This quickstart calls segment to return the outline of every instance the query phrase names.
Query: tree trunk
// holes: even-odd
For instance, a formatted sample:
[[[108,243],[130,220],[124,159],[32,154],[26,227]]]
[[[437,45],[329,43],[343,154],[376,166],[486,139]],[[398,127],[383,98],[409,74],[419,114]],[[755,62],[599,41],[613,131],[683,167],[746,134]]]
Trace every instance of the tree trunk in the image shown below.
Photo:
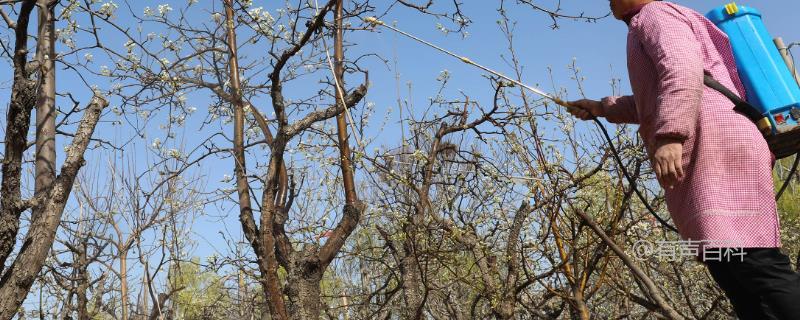
[[[320,266],[316,253],[317,249],[316,246],[312,246],[303,252],[306,256],[296,260],[288,274],[288,284],[289,312],[292,319],[305,320],[312,320],[319,319],[322,311],[321,290],[320,286],[324,271]]]
[[[403,311],[403,318],[409,320],[416,319],[420,319],[422,315],[422,306],[423,302],[422,283],[416,250],[415,240],[417,235],[417,231],[416,223],[420,220],[415,213],[409,220],[405,228],[405,237],[403,244],[402,256],[400,260],[400,269],[402,280],[403,297],[407,306]]]
[[[120,286],[121,308],[122,312],[121,317],[122,320],[128,320],[128,293],[129,295],[127,276],[127,252],[121,249],[120,253],[119,262]]]
[[[88,320],[90,319],[88,311],[88,299],[87,295],[89,288],[90,278],[89,280],[88,263],[89,265],[88,256],[88,241],[84,238],[81,242],[76,264],[76,268],[78,269],[77,276],[78,285],[77,286],[77,306],[78,320]]]
[[[13,263],[0,279],[0,319],[8,319],[12,318],[23,301],[43,266],[52,246],[58,226],[79,169],[84,165],[83,155],[88,145],[102,111],[108,104],[104,99],[95,96],[85,112],[68,152],[60,174],[56,179],[52,187],[47,193],[33,199],[33,204],[40,203],[43,207],[42,216],[31,224],[23,242],[21,249]]]
[[[336,116],[338,144],[340,152],[340,167],[342,171],[343,187],[347,204],[353,205],[358,201],[355,186],[353,168],[350,158],[350,151],[348,139],[346,116],[347,110],[344,89],[344,64],[343,41],[343,29],[342,25],[343,13],[343,0],[337,0],[334,12],[334,18],[336,27],[334,35],[334,65],[336,92],[337,92],[336,99],[341,106],[345,109]]]
[[[2,186],[0,186],[0,273],[4,270],[7,260],[14,248],[19,227],[19,217],[23,210],[19,208],[21,200],[21,188],[22,158],[28,143],[27,137],[30,125],[31,111],[36,102],[35,83],[29,80],[29,75],[26,69],[28,48],[27,50],[29,18],[35,5],[35,0],[27,0],[22,3],[16,25],[16,37],[13,62],[14,66],[14,80],[7,115],[5,135],[5,150],[2,162]]]
[[[38,17],[39,23],[36,59],[39,64],[39,78],[40,86],[36,103],[36,140],[35,163],[35,195],[45,191],[52,185],[55,178],[56,155],[55,146],[55,125],[56,121],[55,100],[56,91],[55,84],[54,15],[53,10],[54,6],[50,6],[50,0],[38,0]],[[32,221],[41,216],[43,206],[35,206],[32,212]]]
[[[586,304],[583,292],[579,291],[580,289],[576,287],[573,293],[573,303],[571,309],[572,318],[577,319],[586,320],[590,320],[590,313]]]
[[[244,272],[240,270],[237,274],[237,296],[238,302],[237,306],[239,319],[242,320],[253,320],[253,307],[250,303],[250,299],[247,287],[245,281],[245,276]]]
[[[159,293],[157,302],[152,308],[149,315],[148,320],[163,320],[165,317],[163,307],[166,303],[169,297],[166,293]],[[241,320],[246,320],[244,319],[238,319]]]
[[[93,297],[93,311],[90,315],[90,318],[94,318],[98,313],[102,313],[104,306],[103,301],[103,297],[106,291],[105,288],[105,282],[106,276],[101,276],[96,285],[92,293]]]

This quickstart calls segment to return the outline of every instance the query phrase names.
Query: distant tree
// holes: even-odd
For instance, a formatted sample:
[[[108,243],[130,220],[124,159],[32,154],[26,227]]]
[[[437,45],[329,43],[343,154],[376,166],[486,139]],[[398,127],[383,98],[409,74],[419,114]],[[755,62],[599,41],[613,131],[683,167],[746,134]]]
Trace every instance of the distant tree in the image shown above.
[[[226,286],[226,279],[215,272],[202,270],[197,259],[185,262],[176,262],[170,268],[171,279],[170,285],[176,293],[171,300],[169,314],[176,319],[230,319],[235,317],[233,305],[234,300],[231,296]]]

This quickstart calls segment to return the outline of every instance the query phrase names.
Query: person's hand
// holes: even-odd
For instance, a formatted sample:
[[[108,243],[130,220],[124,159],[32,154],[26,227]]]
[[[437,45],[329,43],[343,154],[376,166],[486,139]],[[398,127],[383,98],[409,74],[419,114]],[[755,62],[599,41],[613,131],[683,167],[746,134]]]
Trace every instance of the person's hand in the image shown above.
[[[653,156],[652,165],[660,185],[664,188],[672,188],[684,179],[684,172],[682,166],[682,141],[674,139],[658,139],[656,143],[656,150]]]
[[[601,117],[605,116],[603,107],[600,101],[585,99],[574,101],[569,102],[568,112],[574,116],[582,120],[590,120],[595,117]]]

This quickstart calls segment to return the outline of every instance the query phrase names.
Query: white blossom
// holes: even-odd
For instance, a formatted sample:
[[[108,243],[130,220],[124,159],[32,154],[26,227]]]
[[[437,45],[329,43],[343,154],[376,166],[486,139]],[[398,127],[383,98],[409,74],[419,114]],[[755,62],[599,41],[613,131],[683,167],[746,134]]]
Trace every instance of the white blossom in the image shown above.
[[[450,76],[449,70],[445,69],[443,70],[442,70],[436,80],[442,82],[440,81],[445,81],[449,80]]]
[[[449,30],[444,27],[441,23],[437,23],[436,25],[436,29],[437,29],[441,32],[445,34],[445,35],[449,33]]]
[[[99,14],[102,14],[107,16],[108,17],[113,17],[115,12],[118,7],[118,5],[112,1],[110,1],[101,5],[98,11]]]
[[[427,157],[423,151],[419,149],[416,149],[411,156],[414,159],[422,161],[427,160]]]
[[[248,9],[248,13],[253,19],[257,21],[261,19],[261,14],[263,10],[263,7],[256,7],[258,8],[253,8],[249,10]]]
[[[124,45],[129,52],[134,48],[136,44],[135,43],[133,40],[127,40]]]
[[[75,49],[76,47],[74,40],[70,39],[63,39],[63,43],[68,47],[71,49]]]
[[[129,52],[126,57],[126,58],[132,65],[134,67],[138,66],[138,64],[140,60],[138,56],[132,52]]]
[[[159,15],[164,16],[173,10],[170,6],[169,4],[163,4],[158,6]]]
[[[156,149],[160,149],[162,143],[161,142],[160,138],[155,138],[152,143],[152,148]]]
[[[245,135],[249,138],[254,138],[258,136],[259,131],[254,127],[250,127],[245,131]]]
[[[174,149],[170,149],[168,153],[170,157],[177,159],[180,159],[182,156],[181,152],[179,150],[172,148]]]

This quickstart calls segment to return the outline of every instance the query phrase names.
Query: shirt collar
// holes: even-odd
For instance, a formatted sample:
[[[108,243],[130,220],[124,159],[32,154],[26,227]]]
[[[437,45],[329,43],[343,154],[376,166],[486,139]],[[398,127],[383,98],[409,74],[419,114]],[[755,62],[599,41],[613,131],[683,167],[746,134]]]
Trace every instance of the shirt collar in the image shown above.
[[[622,19],[626,24],[630,25],[630,23],[634,16],[636,16],[642,9],[644,7],[650,3],[646,3],[644,4],[640,4],[630,9],[623,15]]]

